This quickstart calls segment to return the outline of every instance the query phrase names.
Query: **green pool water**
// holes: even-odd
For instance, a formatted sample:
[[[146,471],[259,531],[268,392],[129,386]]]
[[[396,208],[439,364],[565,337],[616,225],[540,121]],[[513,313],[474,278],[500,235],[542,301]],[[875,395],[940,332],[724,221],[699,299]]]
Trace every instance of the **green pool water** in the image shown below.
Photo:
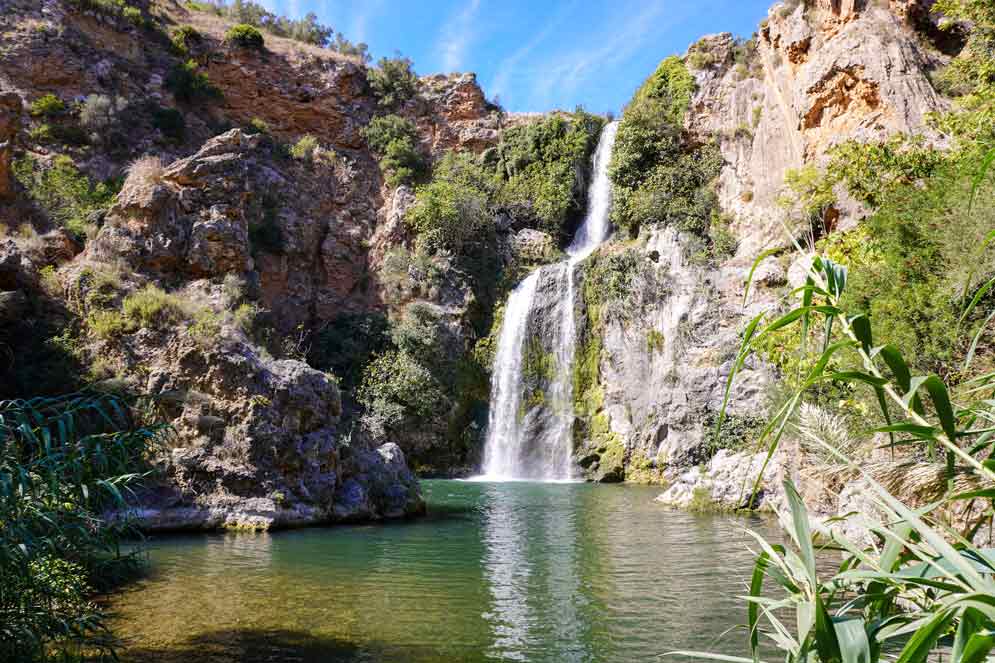
[[[660,489],[630,486],[424,481],[430,516],[421,520],[383,525],[321,528],[263,534],[227,534],[153,538],[149,544],[150,574],[111,603],[116,632],[127,640],[123,661],[294,662],[590,661],[649,661],[668,650],[690,648],[744,654],[745,633],[724,631],[746,620],[741,599],[753,561],[746,526],[773,534],[770,521],[667,511],[652,501]]]

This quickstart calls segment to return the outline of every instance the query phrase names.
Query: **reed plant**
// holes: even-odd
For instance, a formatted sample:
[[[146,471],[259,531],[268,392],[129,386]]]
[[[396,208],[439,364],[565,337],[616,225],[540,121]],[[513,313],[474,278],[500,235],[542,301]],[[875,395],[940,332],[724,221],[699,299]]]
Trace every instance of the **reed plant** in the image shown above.
[[[850,538],[831,524],[814,535],[805,505],[791,480],[783,483],[788,509],[780,515],[791,544],[775,544],[752,532],[760,548],[745,601],[751,658],[683,651],[670,654],[740,663],[760,662],[762,638],[774,644],[788,662],[873,663],[883,660],[918,663],[946,654],[956,663],[979,663],[990,659],[995,641],[995,549],[980,549],[974,542],[982,524],[991,524],[995,503],[995,372],[983,373],[952,389],[936,375],[917,375],[895,345],[874,343],[871,319],[863,313],[852,314],[843,308],[848,269],[824,256],[813,256],[805,283],[793,292],[799,304],[767,323],[762,313],[747,324],[716,426],[720,432],[736,373],[763,337],[792,325],[801,325],[803,343],[816,324],[823,329],[820,355],[796,391],[778,408],[759,436],[758,447],[765,450],[768,463],[792,422],[806,392],[829,380],[872,389],[884,423],[867,432],[888,434],[890,444],[919,446],[927,457],[941,456],[945,464],[945,490],[939,500],[913,507],[896,498],[862,466],[813,426],[795,426],[794,431],[866,484],[877,514],[861,513],[868,540]],[[935,514],[944,506],[966,501],[974,518],[959,532]],[[995,286],[995,277],[982,284],[970,298],[965,290],[962,322]],[[818,556],[829,551],[843,560],[830,578],[820,577]],[[964,367],[969,368],[985,328],[995,316],[994,311],[974,333]],[[995,150],[986,157],[972,185],[975,192],[995,161]],[[779,587],[780,595],[772,596],[763,591],[766,578]],[[971,489],[960,490],[964,476],[970,477]],[[756,498],[761,470],[748,503]],[[985,243],[995,242],[995,229],[986,236]]]
[[[154,417],[149,403],[91,390],[56,397],[0,401],[0,661],[31,661],[89,651],[99,656],[113,655],[114,640],[105,623],[105,615],[92,599],[94,592],[106,589],[133,572],[141,561],[134,547],[121,544],[138,533],[128,521],[105,518],[105,513],[123,504],[127,496],[150,471],[150,457],[167,428],[160,425],[142,425]]]

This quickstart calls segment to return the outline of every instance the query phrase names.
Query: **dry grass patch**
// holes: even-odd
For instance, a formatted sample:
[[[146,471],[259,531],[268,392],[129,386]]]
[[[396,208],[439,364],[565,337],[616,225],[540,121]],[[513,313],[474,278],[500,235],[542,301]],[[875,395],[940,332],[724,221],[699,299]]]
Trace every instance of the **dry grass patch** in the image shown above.
[[[152,155],[145,155],[133,161],[128,165],[125,186],[129,186],[147,184],[157,184],[161,182],[165,166],[160,156]]]

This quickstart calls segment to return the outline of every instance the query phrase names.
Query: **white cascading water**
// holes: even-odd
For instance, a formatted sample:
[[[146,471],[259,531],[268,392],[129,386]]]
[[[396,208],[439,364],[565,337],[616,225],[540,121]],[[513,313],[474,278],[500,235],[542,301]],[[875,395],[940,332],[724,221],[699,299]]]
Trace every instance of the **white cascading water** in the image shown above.
[[[568,260],[535,271],[519,284],[509,297],[505,310],[492,372],[491,401],[482,479],[495,480],[536,479],[548,481],[563,481],[573,479],[572,446],[573,409],[572,378],[576,333],[574,302],[575,295],[574,268],[608,238],[610,230],[611,184],[607,172],[618,124],[612,121],[603,128],[593,159],[593,179],[589,188],[587,213],[567,250]],[[556,374],[549,389],[549,399],[554,409],[554,422],[542,441],[546,446],[538,453],[529,454],[532,439],[528,441],[521,414],[523,385],[523,351],[540,275],[555,269],[560,301],[554,310],[558,316],[555,344]]]

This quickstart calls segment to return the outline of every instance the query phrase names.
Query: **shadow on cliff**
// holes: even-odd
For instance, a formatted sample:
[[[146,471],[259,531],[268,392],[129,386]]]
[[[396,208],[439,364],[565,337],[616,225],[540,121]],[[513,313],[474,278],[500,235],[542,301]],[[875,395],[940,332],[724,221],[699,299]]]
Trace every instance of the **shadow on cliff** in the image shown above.
[[[151,649],[131,646],[119,654],[122,663],[252,663],[266,662],[271,663],[377,663],[383,661],[406,663],[447,660],[446,655],[430,647],[405,645],[386,645],[374,641],[361,643],[294,630],[263,630],[247,628],[243,629],[226,629],[198,635],[177,646],[164,649]]]

